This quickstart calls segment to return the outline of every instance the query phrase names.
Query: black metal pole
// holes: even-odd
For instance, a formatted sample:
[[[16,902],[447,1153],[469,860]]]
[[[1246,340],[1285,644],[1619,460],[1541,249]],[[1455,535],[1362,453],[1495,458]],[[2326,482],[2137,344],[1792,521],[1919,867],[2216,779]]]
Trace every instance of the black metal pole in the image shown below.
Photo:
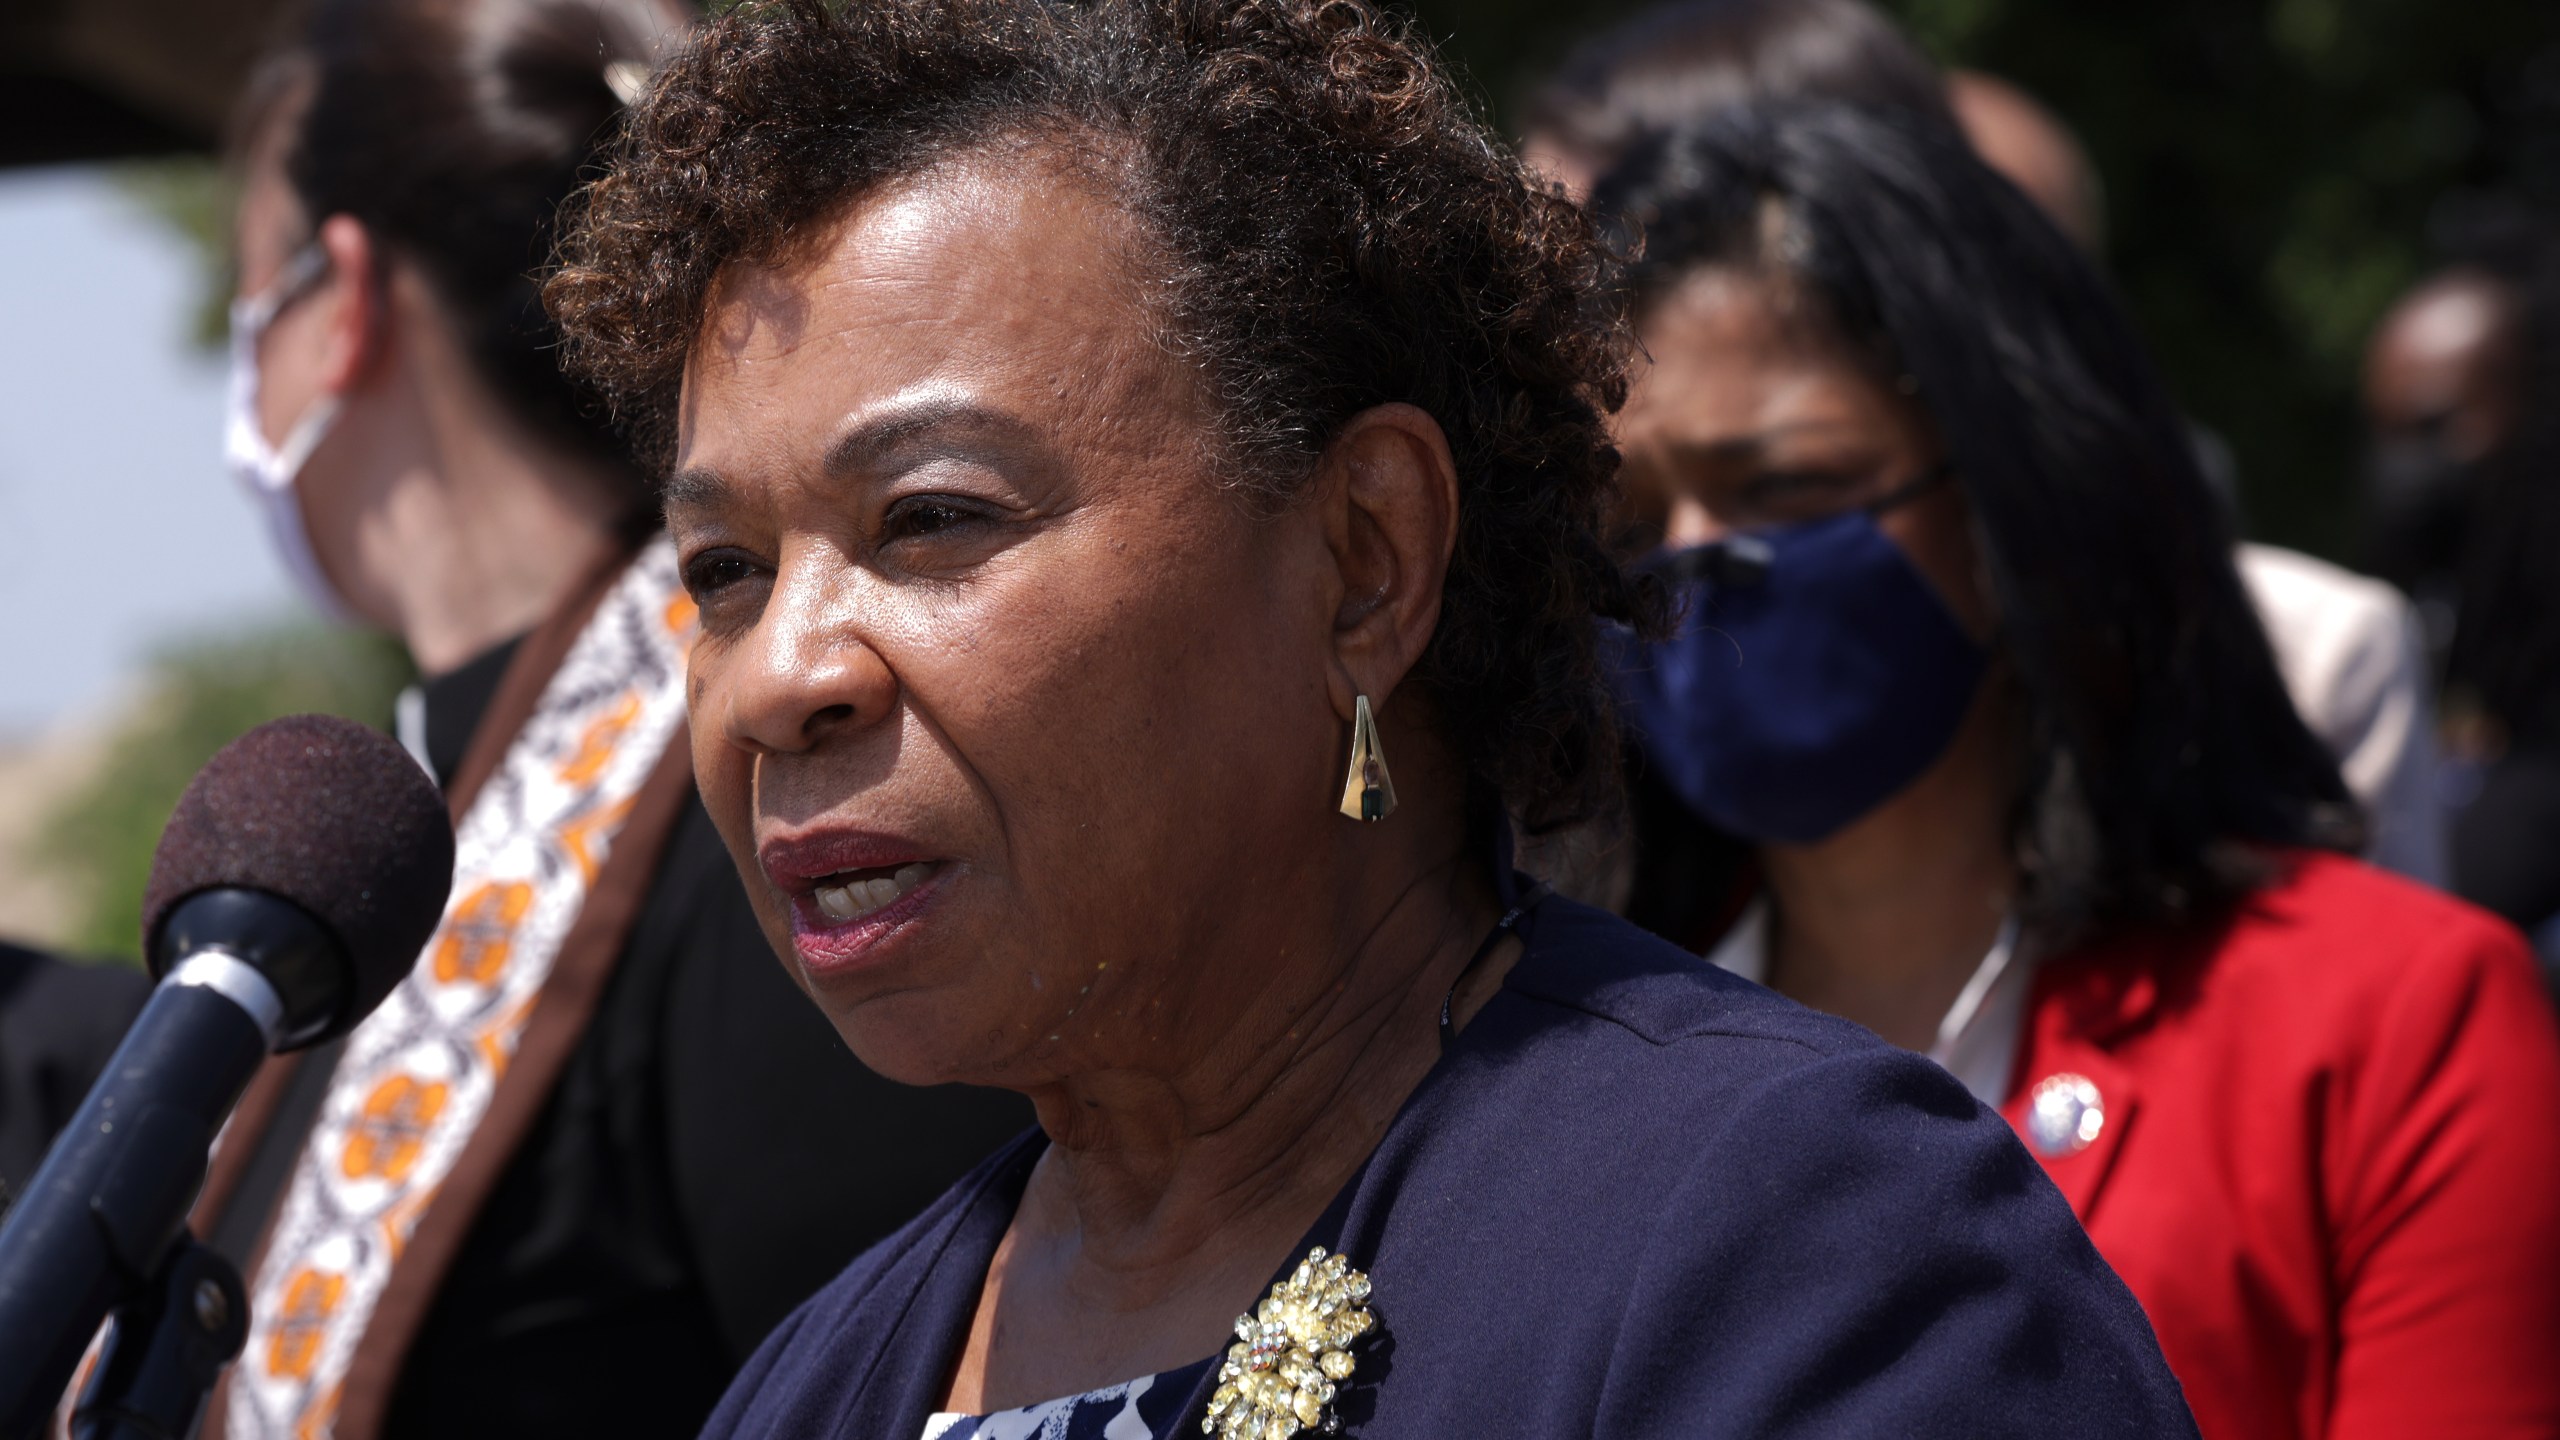
[[[187,1440],[221,1372],[243,1347],[249,1317],[244,1287],[230,1262],[189,1236],[173,1250],[152,1287],[117,1310],[95,1374],[81,1398],[70,1429],[74,1440]]]
[[[0,1440],[36,1436],[61,1398],[81,1355],[110,1311],[145,1291],[170,1255],[204,1174],[211,1142],[269,1050],[257,1025],[232,999],[200,985],[163,985],[147,1004],[74,1119],[0,1225]]]

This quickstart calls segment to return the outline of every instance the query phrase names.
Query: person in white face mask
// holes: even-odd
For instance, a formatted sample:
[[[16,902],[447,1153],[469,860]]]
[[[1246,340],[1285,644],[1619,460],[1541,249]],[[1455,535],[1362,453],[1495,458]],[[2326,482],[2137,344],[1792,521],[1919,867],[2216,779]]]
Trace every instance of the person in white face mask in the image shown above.
[[[265,1073],[223,1140],[193,1221],[248,1277],[254,1329],[208,1416],[207,1436],[691,1436],[762,1335],[857,1250],[893,1229],[1029,1120],[1011,1095],[897,1088],[858,1064],[778,967],[694,790],[683,721],[685,664],[695,622],[659,528],[654,492],[588,395],[563,379],[536,291],[553,220],[691,16],[676,0],[314,0],[300,33],[260,71],[239,125],[238,286],[226,452],[302,591],[328,615],[397,635],[424,677],[402,704],[402,737],[447,790],[460,837],[452,907],[406,983],[342,1045]]]
[[[259,403],[258,351],[262,337],[282,310],[305,295],[326,275],[327,252],[315,243],[296,251],[267,289],[235,300],[230,307],[230,374],[225,417],[225,460],[233,475],[259,507],[283,563],[304,598],[334,618],[354,618],[318,563],[296,491],[296,477],[337,416],[338,395],[323,392],[293,424],[281,445],[269,442]]]
[[[286,567],[307,599],[326,614],[399,633],[425,675],[440,675],[533,626],[580,576],[622,549],[650,519],[645,489],[600,437],[563,434],[507,402],[472,352],[474,325],[446,302],[425,258],[386,244],[381,229],[345,214],[315,218],[287,176],[292,112],[308,99],[287,94],[249,146],[238,226],[241,292],[233,307],[232,376],[224,447],[230,468],[259,504]]]

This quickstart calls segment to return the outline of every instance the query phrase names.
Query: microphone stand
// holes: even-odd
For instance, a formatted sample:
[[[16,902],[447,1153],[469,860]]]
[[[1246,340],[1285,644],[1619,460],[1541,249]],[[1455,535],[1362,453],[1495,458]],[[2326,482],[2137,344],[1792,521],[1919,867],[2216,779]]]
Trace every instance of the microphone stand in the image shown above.
[[[186,1440],[224,1366],[243,1349],[249,1316],[239,1272],[186,1229],[220,1131],[267,1056],[345,1034],[390,993],[434,932],[451,885],[451,824],[429,778],[389,739],[352,722],[302,715],[265,724],[220,751],[180,798],[155,857],[145,910],[144,938],[161,982],[27,1188],[0,1216],[0,1440],[23,1440],[45,1432],[102,1324],[111,1324],[96,1375],[77,1402],[73,1432],[83,1440]]]
[[[148,1418],[175,1404],[196,1344],[186,1329],[208,1337],[245,1329],[246,1307],[237,1271],[201,1248],[184,1223],[202,1181],[212,1138],[270,1049],[262,1018],[237,997],[274,991],[258,973],[231,955],[209,951],[182,959],[164,979],[26,1189],[0,1220],[0,1440],[27,1440],[44,1432],[100,1323],[114,1317],[113,1383],[99,1393]],[[191,1406],[171,1430],[129,1432],[183,1440],[194,1417]],[[242,1343],[236,1335],[210,1366],[205,1385]],[[165,1325],[174,1337],[165,1354],[147,1338]]]
[[[114,1312],[111,1328],[94,1375],[77,1405],[70,1429],[73,1440],[188,1440],[223,1368],[240,1353],[247,1336],[248,1304],[239,1273],[230,1262],[189,1234],[183,1233],[153,1277]]]

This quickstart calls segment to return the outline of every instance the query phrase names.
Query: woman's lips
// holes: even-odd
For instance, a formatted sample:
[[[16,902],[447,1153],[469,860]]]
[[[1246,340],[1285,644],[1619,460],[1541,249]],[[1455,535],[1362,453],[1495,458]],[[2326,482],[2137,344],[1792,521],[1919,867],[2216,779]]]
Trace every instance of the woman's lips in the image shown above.
[[[881,946],[913,923],[935,899],[949,866],[926,857],[921,846],[898,837],[848,831],[769,838],[759,846],[758,860],[769,882],[789,904],[795,949],[811,978],[864,966],[878,959]]]
[[[887,874],[833,876],[815,883],[810,893],[817,909],[827,921],[837,924],[852,921],[890,905],[929,877],[932,867],[922,861],[899,866]]]
[[[806,971],[814,978],[863,967],[878,960],[883,946],[917,922],[938,895],[948,868],[940,863],[912,862],[885,876],[823,881],[789,896],[794,946]]]
[[[771,883],[789,894],[807,893],[815,883],[846,872],[872,870],[889,871],[911,863],[931,861],[929,853],[923,846],[896,836],[849,830],[816,831],[795,836],[770,835],[758,844],[757,859]]]

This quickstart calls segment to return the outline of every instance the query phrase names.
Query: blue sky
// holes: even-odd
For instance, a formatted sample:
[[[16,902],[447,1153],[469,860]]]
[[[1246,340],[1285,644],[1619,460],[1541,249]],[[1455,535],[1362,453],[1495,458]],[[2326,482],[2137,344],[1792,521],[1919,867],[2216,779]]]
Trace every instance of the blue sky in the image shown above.
[[[219,442],[224,363],[188,340],[197,264],[187,245],[93,168],[0,172],[0,486],[0,672],[0,741],[103,713],[158,646],[195,634],[291,615],[297,606],[251,510],[223,472]]]

